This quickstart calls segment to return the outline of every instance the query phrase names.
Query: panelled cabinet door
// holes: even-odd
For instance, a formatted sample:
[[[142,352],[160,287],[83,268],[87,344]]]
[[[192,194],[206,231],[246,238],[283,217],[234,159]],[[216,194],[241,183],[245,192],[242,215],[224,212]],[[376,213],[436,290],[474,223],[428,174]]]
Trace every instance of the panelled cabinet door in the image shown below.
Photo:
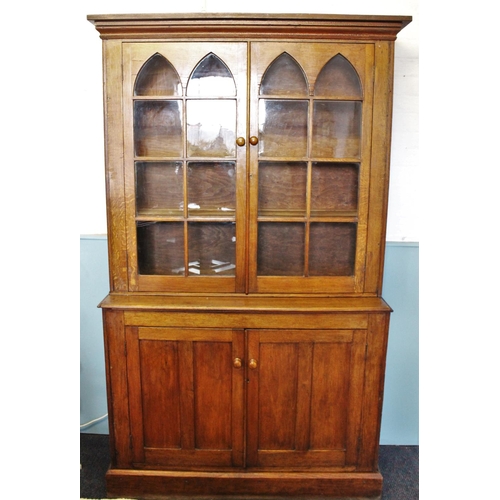
[[[130,291],[190,291],[234,292],[244,290],[245,268],[246,153],[237,138],[246,136],[247,51],[245,43],[157,43],[125,44],[123,54],[124,82],[123,86],[125,187],[129,281]]]
[[[260,43],[252,43],[251,55],[250,134],[255,139],[250,147],[250,292],[361,292],[363,287],[367,232],[370,153],[370,134],[373,93],[373,48],[371,44]]]
[[[348,467],[356,464],[361,414],[365,360],[366,330],[249,330],[248,335],[248,351],[249,363],[248,378],[247,465],[257,467]]]
[[[126,327],[128,377],[133,463],[187,468],[204,466],[243,467],[244,371],[242,361],[244,354],[244,331],[140,327]]]

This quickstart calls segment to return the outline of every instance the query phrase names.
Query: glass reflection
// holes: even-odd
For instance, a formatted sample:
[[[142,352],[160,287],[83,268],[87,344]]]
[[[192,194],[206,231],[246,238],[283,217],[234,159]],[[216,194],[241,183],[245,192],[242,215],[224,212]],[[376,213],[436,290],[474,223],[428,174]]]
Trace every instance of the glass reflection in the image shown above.
[[[143,275],[174,275],[183,273],[184,251],[184,227],[183,223],[137,222],[137,242],[139,273]]]
[[[265,99],[260,101],[259,106],[259,152],[261,156],[304,157],[307,153],[307,131],[308,101],[278,100],[269,100]]]
[[[308,94],[308,85],[303,70],[295,60],[288,53],[283,53],[278,58],[273,61],[266,71],[262,79],[260,90],[260,95],[286,95],[295,94],[303,96]]]
[[[235,156],[236,120],[236,101],[232,100],[190,100],[187,104],[187,124],[188,156],[230,157]]]
[[[188,210],[190,215],[218,214],[219,215],[233,215],[235,210],[236,202],[235,188],[236,184],[236,171],[234,162],[189,162],[187,174],[188,176]]]
[[[236,96],[236,88],[233,76],[223,61],[214,54],[209,54],[198,64],[188,82],[187,91],[187,96]]]
[[[350,62],[340,54],[336,54],[323,68],[320,73],[316,82],[314,94],[317,96],[331,97],[340,96],[348,96],[362,98],[362,92],[360,79],[356,71]]]
[[[169,61],[168,61],[161,55],[157,53],[146,62],[138,73],[135,86],[134,95],[141,96],[158,96],[181,95],[182,91],[181,83],[178,74]]]
[[[258,224],[258,251],[257,274],[263,276],[302,276],[304,272],[304,257],[305,223],[270,223],[266,222]]]
[[[182,213],[183,201],[183,166],[181,162],[136,162],[136,198],[137,214],[144,215],[148,213],[161,214],[177,214]]]
[[[234,276],[235,268],[235,246],[236,240],[234,223],[189,223],[188,226],[189,275],[213,275],[220,276],[227,275]]]
[[[320,157],[345,158],[358,158],[360,154],[361,118],[362,103],[357,101],[318,101],[314,103],[313,126],[313,156]]]
[[[258,188],[258,205],[259,215],[282,215],[286,216],[301,215],[305,214],[306,204],[307,164],[296,162],[259,162]]]
[[[136,156],[150,156],[154,157],[171,156],[180,156],[182,153],[182,130],[181,107],[178,101],[173,100],[169,101],[158,101],[134,101],[134,132],[135,152]]]
[[[310,232],[309,271],[310,276],[353,276],[354,270],[356,247],[356,223],[311,223]]]
[[[311,210],[313,214],[318,214],[321,212],[356,211],[358,203],[359,164],[343,163],[315,162],[312,164],[311,195]]]

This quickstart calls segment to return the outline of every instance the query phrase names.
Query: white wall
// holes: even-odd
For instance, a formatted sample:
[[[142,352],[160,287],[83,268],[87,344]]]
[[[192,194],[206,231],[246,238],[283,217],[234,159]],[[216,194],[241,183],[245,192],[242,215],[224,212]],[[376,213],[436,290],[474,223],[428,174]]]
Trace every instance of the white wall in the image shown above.
[[[106,234],[103,162],[101,65],[101,41],[93,26],[84,20],[87,14],[146,12],[237,12],[304,12],[304,1],[260,0],[238,5],[226,0],[190,0],[176,2],[144,1],[140,3],[129,1],[115,2],[108,0],[86,2],[82,5],[71,6],[71,42],[78,53],[78,59],[67,60],[68,69],[79,75],[77,85],[79,100],[80,121],[79,126],[84,138],[79,145],[78,185],[81,196],[80,204],[79,229],[80,234]],[[353,0],[349,2],[332,0],[308,0],[306,13],[413,15],[413,22],[401,31],[396,44],[394,111],[391,175],[387,237],[389,241],[419,241],[417,210],[419,193],[415,188],[417,177],[418,153],[418,61],[419,54],[418,37],[418,0],[384,0],[375,2],[368,0]]]

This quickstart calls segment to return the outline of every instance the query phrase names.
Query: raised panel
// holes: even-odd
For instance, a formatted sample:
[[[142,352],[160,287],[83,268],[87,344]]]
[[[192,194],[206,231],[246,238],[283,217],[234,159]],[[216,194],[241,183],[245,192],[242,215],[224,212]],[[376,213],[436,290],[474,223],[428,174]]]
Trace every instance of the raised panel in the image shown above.
[[[350,357],[351,345],[346,343],[335,343],[318,343],[314,345],[312,364],[311,414],[310,443],[310,450],[346,449],[346,427],[347,423],[346,412],[348,405],[350,366]]]
[[[195,392],[194,397],[195,431],[195,449],[231,450],[232,445],[232,403],[229,389],[233,371],[232,358],[232,343],[212,342],[199,342],[193,344],[193,371]]]
[[[158,342],[150,340],[140,341],[140,365],[143,421],[144,435],[144,446],[151,448],[181,448],[181,430],[180,426],[181,412],[181,397],[179,383],[179,360],[176,342],[170,341]]]
[[[295,437],[296,427],[298,360],[297,345],[281,343],[282,344],[267,343],[260,346],[259,355],[259,391],[265,401],[265,405],[259,400],[259,423],[258,434],[259,438],[258,445],[259,449],[272,450],[295,450]]]

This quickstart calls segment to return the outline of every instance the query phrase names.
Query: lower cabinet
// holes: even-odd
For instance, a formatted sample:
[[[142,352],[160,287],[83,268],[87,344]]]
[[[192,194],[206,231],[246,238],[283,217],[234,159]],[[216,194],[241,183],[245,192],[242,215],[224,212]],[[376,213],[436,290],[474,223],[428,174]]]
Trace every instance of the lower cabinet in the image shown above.
[[[377,468],[378,441],[389,308],[379,303],[379,310],[321,312],[245,311],[175,311],[120,309],[104,306],[112,463],[107,475],[108,495],[113,496],[147,496],[232,494],[354,496],[375,497],[381,493],[382,479]]]

